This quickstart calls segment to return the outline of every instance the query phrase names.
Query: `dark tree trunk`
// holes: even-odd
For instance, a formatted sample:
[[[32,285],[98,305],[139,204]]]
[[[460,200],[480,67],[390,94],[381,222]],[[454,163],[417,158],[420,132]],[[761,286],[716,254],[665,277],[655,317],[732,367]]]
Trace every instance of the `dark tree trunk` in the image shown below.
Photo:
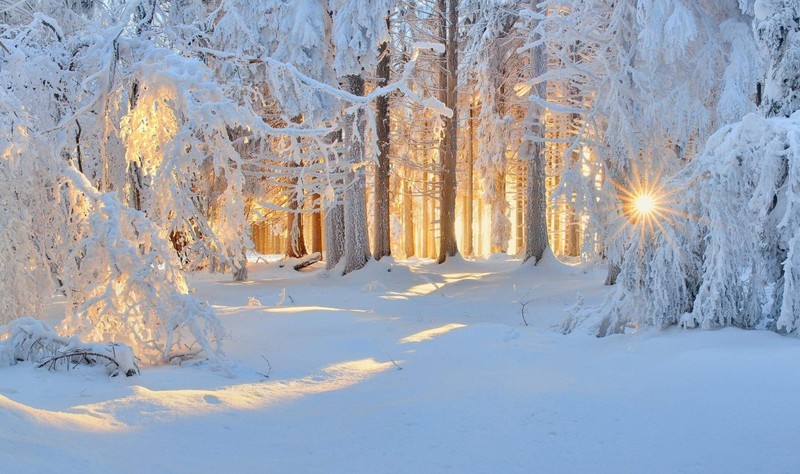
[[[445,120],[444,137],[440,146],[442,162],[442,178],[440,218],[440,248],[437,263],[443,263],[447,258],[456,255],[458,251],[455,233],[456,189],[457,185],[456,178],[457,152],[458,147],[457,138],[458,123],[457,104],[458,99],[457,94],[457,29],[458,19],[457,0],[448,0],[447,17],[446,46],[445,51],[446,71],[444,84],[439,85],[446,85],[444,97],[445,105],[452,110],[452,116]],[[439,0],[439,4],[444,20],[445,0]]]
[[[378,164],[375,177],[374,198],[374,257],[377,261],[384,256],[391,256],[390,223],[390,197],[389,193],[390,165],[389,157],[390,141],[389,96],[381,96],[376,101],[376,132],[379,151]],[[390,55],[388,49],[388,43],[382,43],[380,50],[382,57],[377,67],[378,87],[382,87],[388,84],[390,71]]]

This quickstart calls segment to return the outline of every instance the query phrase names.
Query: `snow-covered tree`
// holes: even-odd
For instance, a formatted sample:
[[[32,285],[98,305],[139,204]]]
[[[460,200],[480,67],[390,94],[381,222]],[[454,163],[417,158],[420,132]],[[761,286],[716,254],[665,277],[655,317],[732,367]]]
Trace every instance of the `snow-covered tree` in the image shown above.
[[[526,204],[525,211],[525,241],[524,262],[532,258],[535,265],[542,259],[548,246],[546,188],[546,158],[545,154],[547,83],[543,79],[532,86],[530,93],[532,95],[526,117],[523,153],[527,162]],[[543,77],[547,71],[547,59],[543,43],[530,46],[530,76],[535,79]],[[521,14],[530,22],[534,22],[533,29],[542,20],[541,12],[525,11]]]
[[[521,105],[515,89],[519,82],[518,75],[527,63],[517,49],[522,45],[518,29],[519,13],[519,2],[487,0],[477,3],[474,23],[470,26],[466,56],[472,56],[476,81],[475,88],[480,101],[477,117],[478,157],[474,165],[482,182],[484,202],[489,206],[490,224],[490,246],[492,252],[506,252],[511,234],[511,222],[508,216],[509,203],[506,194],[506,179],[509,169],[508,150],[518,148],[523,128],[515,126],[514,107]]]
[[[556,195],[573,202],[578,213],[589,218],[584,230],[584,253],[591,255],[599,251],[612,263],[611,269],[621,264],[626,245],[618,228],[625,220],[621,207],[622,195],[620,189],[630,185],[641,186],[634,175],[671,175],[697,154],[701,145],[712,131],[754,109],[751,98],[760,69],[752,35],[747,32],[748,18],[734,3],[667,1],[576,1],[547,2],[547,14],[540,29],[549,60],[549,71],[543,78],[555,85],[547,103],[552,116],[568,124],[567,137],[551,137],[552,143],[565,142],[559,187]]]
[[[348,92],[356,96],[364,96],[365,75],[375,70],[378,63],[379,46],[388,40],[387,17],[391,9],[388,0],[333,0],[330,6],[333,13],[333,33],[332,40],[335,48],[334,69]],[[352,107],[346,111],[343,130],[343,138],[346,145],[345,159],[348,169],[344,199],[344,234],[345,238],[344,257],[344,274],[362,268],[371,257],[367,226],[365,150],[367,144],[366,137],[365,110],[361,107]]]
[[[657,216],[646,238],[629,241],[618,287],[601,308],[576,308],[565,329],[585,325],[593,332],[601,334],[620,332],[631,325],[702,327],[736,326],[746,328],[760,327],[795,333],[798,329],[798,222],[800,211],[796,197],[800,174],[798,168],[800,153],[800,120],[791,91],[771,82],[778,76],[783,84],[797,83],[800,73],[800,56],[792,54],[789,39],[799,31],[797,5],[792,2],[756,2],[753,12],[756,16],[755,33],[768,64],[761,111],[768,117],[750,113],[740,121],[722,127],[710,137],[697,157],[664,185],[662,209],[671,208],[675,213]],[[732,44],[724,80],[743,79],[742,71],[752,71],[755,62],[745,46]],[[719,105],[717,110],[729,110],[734,101]],[[726,84],[722,89],[739,88],[741,84]],[[742,2],[743,12],[749,12],[747,2]]]

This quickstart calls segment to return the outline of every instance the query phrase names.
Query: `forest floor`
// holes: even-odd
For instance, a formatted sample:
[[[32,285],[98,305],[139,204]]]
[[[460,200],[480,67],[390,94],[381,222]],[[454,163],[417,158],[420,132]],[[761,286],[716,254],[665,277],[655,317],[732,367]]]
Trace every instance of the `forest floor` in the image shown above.
[[[68,372],[51,372],[24,364],[0,370],[0,473],[246,472],[343,473],[716,472],[800,472],[800,340],[769,332],[729,329],[713,331],[643,331],[600,339],[583,334],[561,335],[555,328],[581,292],[588,304],[599,302],[606,293],[603,269],[559,264],[551,258],[538,267],[521,266],[519,260],[498,256],[477,261],[456,260],[443,264],[385,259],[346,277],[327,275],[320,263],[299,272],[275,262],[254,264],[249,283],[236,284],[218,275],[193,275],[190,282],[197,296],[212,302],[230,335],[224,348],[237,376],[231,379],[203,364],[143,368],[140,376],[108,378],[101,369],[80,367]],[[523,323],[520,300],[527,303]]]

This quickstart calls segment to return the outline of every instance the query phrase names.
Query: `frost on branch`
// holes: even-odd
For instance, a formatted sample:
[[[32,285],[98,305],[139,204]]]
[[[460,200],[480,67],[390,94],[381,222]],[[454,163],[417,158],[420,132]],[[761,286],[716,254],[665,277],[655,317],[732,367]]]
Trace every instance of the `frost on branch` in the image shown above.
[[[68,338],[57,335],[53,328],[43,322],[30,317],[22,317],[5,326],[0,327],[0,367],[14,365],[20,362],[29,361],[36,363],[40,367],[46,367],[51,369],[66,368],[76,365],[104,365],[112,377],[121,374],[131,376],[139,373],[132,350],[126,346],[114,343],[83,343],[76,337]]]
[[[65,172],[73,185],[87,197],[92,208],[84,235],[74,248],[66,265],[65,288],[68,302],[66,318],[60,329],[62,333],[78,335],[90,341],[118,342],[131,346],[137,357],[150,365],[201,355],[224,368],[221,352],[222,326],[209,306],[189,296],[174,253],[158,230],[142,212],[122,206],[113,193],[98,193],[75,168],[67,168]]]

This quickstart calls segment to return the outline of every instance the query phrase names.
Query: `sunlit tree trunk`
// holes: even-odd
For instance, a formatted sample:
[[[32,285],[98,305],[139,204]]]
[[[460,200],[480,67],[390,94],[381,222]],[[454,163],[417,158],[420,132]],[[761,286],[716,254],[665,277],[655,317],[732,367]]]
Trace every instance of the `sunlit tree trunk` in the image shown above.
[[[430,227],[430,199],[428,185],[428,174],[427,169],[429,161],[428,160],[428,152],[423,150],[422,164],[423,164],[422,182],[419,184],[422,188],[422,211],[420,231],[421,231],[421,257],[425,258],[429,257],[429,236],[431,232]],[[427,121],[424,128],[427,129]]]
[[[323,246],[322,211],[320,205],[320,197],[317,193],[312,196],[312,202],[314,207],[314,211],[311,215],[311,251],[315,253],[323,251]]]
[[[410,181],[412,171],[406,168],[406,175],[403,181],[403,222],[404,244],[404,252],[406,258],[414,256],[415,252],[414,240],[415,234],[413,215],[413,200],[412,187]]]
[[[469,133],[467,149],[467,176],[466,195],[464,213],[464,254],[469,256],[474,254],[473,239],[473,223],[474,177],[474,102],[471,98],[470,102],[468,128],[469,126]]]

